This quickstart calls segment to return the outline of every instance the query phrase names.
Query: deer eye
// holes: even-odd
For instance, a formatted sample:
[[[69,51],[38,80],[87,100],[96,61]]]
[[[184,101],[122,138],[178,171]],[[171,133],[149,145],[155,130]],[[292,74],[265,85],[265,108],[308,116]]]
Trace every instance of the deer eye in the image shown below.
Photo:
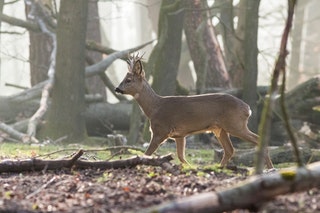
[[[132,80],[133,79],[129,78],[125,80],[126,83],[130,83]]]

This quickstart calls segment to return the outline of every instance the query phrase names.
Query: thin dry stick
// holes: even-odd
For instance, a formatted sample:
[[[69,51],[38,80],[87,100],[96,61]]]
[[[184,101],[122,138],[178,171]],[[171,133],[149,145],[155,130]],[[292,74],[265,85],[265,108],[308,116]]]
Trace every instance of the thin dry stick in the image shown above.
[[[293,133],[292,128],[291,124],[290,126],[289,118],[285,104],[285,94],[286,78],[286,74],[284,69],[282,77],[281,98],[280,99],[280,104],[283,116],[283,120],[288,134],[290,139],[291,145],[292,143],[293,148],[297,161],[298,166],[300,167],[304,166],[303,162],[301,158],[301,154],[300,154],[296,138]]]
[[[91,152],[106,151],[118,149],[130,149],[142,152],[143,154],[144,150],[142,148],[131,146],[112,146],[114,147],[109,147],[98,149],[82,149],[83,152]],[[74,151],[78,151],[79,149],[74,148],[70,148],[68,149],[64,149],[51,152],[50,153],[36,156],[35,158],[46,157],[48,157],[55,154],[63,152]]]
[[[56,180],[56,176],[53,177],[46,183],[39,188],[35,191],[26,196],[26,199],[29,199],[41,192],[42,190],[46,188]]]

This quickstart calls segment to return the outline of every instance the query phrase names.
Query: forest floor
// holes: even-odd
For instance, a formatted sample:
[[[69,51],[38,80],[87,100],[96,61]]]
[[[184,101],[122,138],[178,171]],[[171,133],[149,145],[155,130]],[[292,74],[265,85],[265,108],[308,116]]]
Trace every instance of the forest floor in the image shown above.
[[[145,166],[138,166],[134,168],[111,170],[95,170],[91,169],[81,170],[75,170],[65,169],[57,171],[35,172],[25,172],[18,174],[8,173],[0,175],[0,212],[83,212],[139,212],[144,208],[203,192],[218,191],[236,185],[248,178],[248,173],[243,169],[237,171],[223,170],[189,170],[183,171],[178,175],[173,175],[163,170],[159,167]],[[275,199],[260,206],[257,212],[320,212],[320,189],[312,189],[305,192],[279,196]],[[247,210],[236,210],[235,212],[250,212]]]

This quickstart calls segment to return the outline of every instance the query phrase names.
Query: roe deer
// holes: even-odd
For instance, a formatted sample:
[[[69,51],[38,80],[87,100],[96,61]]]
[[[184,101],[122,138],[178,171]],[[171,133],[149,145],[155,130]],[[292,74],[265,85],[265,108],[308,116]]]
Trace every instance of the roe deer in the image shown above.
[[[145,78],[145,73],[142,67],[141,57],[137,56],[130,56],[128,60],[128,72],[123,80],[115,90],[116,92],[133,96],[140,106],[149,120],[152,133],[152,139],[145,153],[146,155],[150,155],[168,138],[175,139],[178,158],[183,163],[188,163],[185,158],[185,145],[186,141],[185,137],[191,134],[207,132],[213,132],[224,149],[224,154],[220,163],[223,168],[227,163],[234,153],[234,148],[229,137],[229,134],[250,142],[256,145],[258,144],[258,136],[249,130],[247,126],[248,120],[251,114],[250,107],[241,100],[228,94],[219,93],[189,96],[160,96],[155,93]],[[268,168],[274,168],[267,151],[265,154],[265,160]]]

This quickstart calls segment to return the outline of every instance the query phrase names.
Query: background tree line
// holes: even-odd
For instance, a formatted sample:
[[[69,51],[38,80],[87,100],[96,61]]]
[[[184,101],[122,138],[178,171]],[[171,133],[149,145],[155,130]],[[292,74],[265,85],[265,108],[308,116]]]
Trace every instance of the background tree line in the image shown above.
[[[86,94],[100,94],[99,100],[106,100],[106,87],[113,91],[114,83],[109,77],[107,67],[118,58],[125,59],[128,53],[139,50],[139,47],[125,51],[117,51],[101,44],[101,38],[98,9],[99,1],[91,0],[72,1],[30,0],[25,1],[26,21],[8,16],[3,11],[7,4],[12,4],[16,2],[1,0],[1,22],[21,27],[28,30],[30,41],[29,55],[31,80],[33,89],[43,83],[37,94],[27,101],[21,103],[21,94],[3,98],[0,105],[3,112],[1,118],[2,122],[13,126],[19,111],[24,110],[16,104],[22,103],[32,109],[30,115],[38,112],[39,117],[27,121],[30,130],[31,123],[36,124],[37,131],[26,131],[28,135],[41,138],[48,137],[54,140],[67,136],[69,141],[82,141],[92,134],[92,129],[98,129],[98,133],[117,130],[114,120],[130,120],[129,143],[136,143],[145,126],[137,105],[133,105],[132,112],[126,101],[116,105],[91,103],[85,98]],[[159,14],[156,18],[157,37],[151,52],[144,65],[148,78],[152,79],[152,85],[156,92],[162,95],[181,95],[228,90],[241,98],[251,106],[253,113],[250,123],[251,129],[257,130],[260,108],[267,88],[257,86],[259,48],[257,44],[259,32],[259,12],[260,0],[245,0],[235,1],[231,0],[199,1],[160,0],[140,3],[147,6],[156,2],[159,6]],[[312,9],[318,2],[310,0],[299,3],[293,29],[289,79],[289,84],[292,88],[296,83],[307,79],[318,73],[314,66],[310,71],[307,65],[316,60],[318,43],[313,42],[311,48],[305,37],[307,31],[312,38],[319,36],[318,32],[312,31],[316,18]],[[290,103],[295,103],[292,114],[296,113],[302,122],[306,121],[310,123],[311,131],[316,132],[319,119],[319,112],[312,109],[318,105],[316,85],[319,79],[315,78],[311,83],[307,85],[308,90],[298,88],[289,98]],[[191,60],[196,79],[192,79],[196,89],[192,90],[185,86],[187,81],[179,81],[179,75],[189,79],[192,74],[188,65]],[[41,97],[48,104],[39,111],[37,104],[29,101]],[[47,91],[50,96],[41,96],[39,91]],[[7,109],[13,110],[18,107],[16,113],[8,114]],[[111,121],[111,112],[118,115]],[[16,102],[12,106],[9,101],[15,98]],[[301,55],[300,49],[304,49],[305,55]],[[311,100],[305,106],[304,99]],[[31,89],[22,94],[30,94]],[[120,101],[125,98],[116,96]],[[304,112],[306,118],[300,118]],[[96,120],[91,117],[101,117]],[[105,112],[105,117],[100,116]],[[301,127],[301,121],[297,128]]]

